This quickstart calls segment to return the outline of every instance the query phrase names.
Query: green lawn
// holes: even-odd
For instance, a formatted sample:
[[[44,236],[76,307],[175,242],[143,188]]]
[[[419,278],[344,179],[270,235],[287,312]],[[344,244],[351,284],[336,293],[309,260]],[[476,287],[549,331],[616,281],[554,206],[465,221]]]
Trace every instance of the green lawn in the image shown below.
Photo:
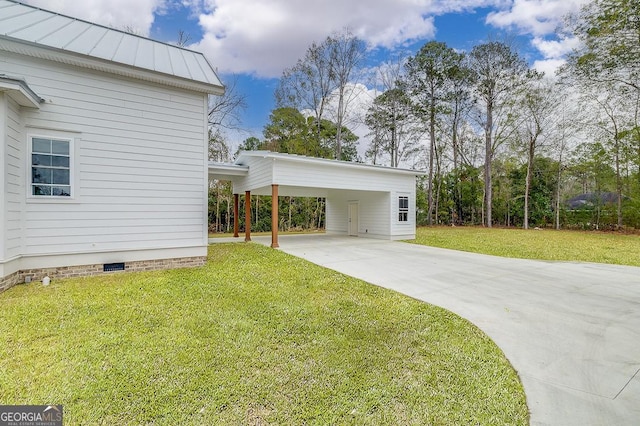
[[[418,227],[416,239],[412,242],[424,245],[508,257],[547,260],[577,261],[640,266],[640,235],[629,235],[614,233],[554,230],[534,230],[469,227]]]
[[[523,389],[514,371],[499,349],[474,325],[447,311],[331,271],[256,244],[221,244],[210,247],[209,263],[201,268],[115,275],[54,281],[48,288],[36,283],[17,286],[0,295],[0,404],[64,404],[66,424],[143,424],[166,425],[242,424],[465,425],[527,425],[528,415]]]

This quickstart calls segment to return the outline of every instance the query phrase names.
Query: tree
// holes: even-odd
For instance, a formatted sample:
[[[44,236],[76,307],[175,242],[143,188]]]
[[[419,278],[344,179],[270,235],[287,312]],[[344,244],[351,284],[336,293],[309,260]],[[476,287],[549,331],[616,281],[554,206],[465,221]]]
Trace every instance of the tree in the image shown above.
[[[485,139],[484,172],[484,207],[485,211],[484,224],[488,227],[492,227],[492,162],[496,148],[501,143],[508,138],[500,136],[501,124],[496,118],[501,109],[510,104],[515,94],[534,73],[528,69],[526,62],[506,43],[492,41],[474,47],[469,55],[469,66],[473,70],[475,82],[474,87],[474,94],[479,107],[480,120],[483,127]],[[510,118],[505,116],[505,120]]]
[[[425,44],[415,56],[410,58],[406,64],[407,74],[406,82],[414,102],[416,113],[426,124],[430,138],[429,147],[429,165],[427,185],[428,206],[428,224],[433,225],[434,199],[433,195],[434,161],[436,154],[436,127],[440,116],[447,112],[445,108],[445,101],[449,96],[449,92],[451,88],[450,82],[453,78],[461,62],[462,56],[444,43],[432,41]]]
[[[216,162],[228,162],[230,159],[230,150],[224,135],[218,128],[214,130],[210,129],[208,132],[209,139],[208,148],[208,160]]]
[[[585,99],[595,106],[592,110],[598,114],[592,122],[592,126],[595,131],[595,136],[602,142],[602,147],[608,151],[613,164],[613,168],[615,172],[615,189],[617,196],[616,208],[617,224],[618,229],[623,226],[622,206],[623,196],[622,168],[625,138],[627,134],[625,130],[631,126],[632,120],[628,103],[629,96],[628,91],[617,85],[609,83],[597,84],[597,90],[588,95]]]
[[[337,137],[338,129],[336,124],[326,119],[321,120],[320,126],[316,125],[314,117],[307,118],[308,129],[320,128],[318,143],[318,148],[315,156],[325,158],[334,158],[336,150]],[[341,156],[338,160],[347,161],[358,161],[357,142],[359,137],[345,126],[341,128],[342,142]]]
[[[304,58],[298,60],[295,66],[284,70],[275,93],[276,104],[277,108],[292,107],[301,111],[305,110],[312,111],[317,125],[316,134],[318,138],[321,132],[320,125],[324,117],[325,109],[335,87],[331,64],[330,44],[326,41],[319,45],[314,42],[306,51]]]
[[[451,70],[448,81],[449,88],[446,101],[448,112],[444,117],[444,125],[450,134],[453,168],[453,192],[452,196],[454,209],[455,213],[452,218],[453,223],[461,220],[462,216],[462,207],[461,166],[465,164],[471,164],[464,152],[466,131],[465,122],[472,107],[470,92],[473,82],[473,72],[467,65],[467,56],[461,53],[458,57],[458,61]]]
[[[289,107],[274,109],[270,115],[270,122],[265,125],[264,131],[265,147],[274,152],[297,154],[314,156],[317,152],[317,141],[308,139],[308,132],[307,121],[304,117],[297,109]]]
[[[352,34],[347,29],[343,33],[334,35],[326,39],[330,47],[330,59],[331,75],[335,82],[338,99],[335,122],[337,127],[335,158],[340,159],[342,147],[342,129],[346,124],[347,113],[350,99],[346,97],[348,85],[351,81],[357,68],[364,59],[365,47],[364,42]]]
[[[324,119],[318,125],[313,117],[306,118],[297,109],[290,107],[274,109],[270,116],[270,121],[263,130],[265,141],[258,147],[277,152],[324,158],[334,158],[336,138],[338,131],[336,124]],[[344,144],[341,161],[355,161],[357,157],[356,143],[359,138],[344,126],[342,130]],[[315,133],[319,130],[319,134]]]
[[[526,171],[523,213],[523,229],[529,229],[530,195],[534,171],[534,162],[537,151],[542,143],[545,136],[549,136],[553,129],[557,118],[556,109],[559,100],[555,95],[553,84],[548,80],[534,80],[528,85],[521,98],[522,116],[518,132],[519,138],[524,144],[526,152]]]
[[[640,3],[636,0],[594,0],[586,5],[582,10],[573,26],[573,32],[582,42],[582,47],[569,56],[568,65],[569,69],[580,78],[592,81],[621,83],[640,91]]]
[[[209,182],[209,221],[210,227],[216,232],[224,231],[229,229],[230,225],[231,187],[230,182],[214,179]],[[230,159],[230,150],[224,135],[219,128],[213,129],[210,128],[208,132],[209,139],[208,148],[208,160],[218,162],[228,162]],[[225,209],[227,214],[222,214],[221,209],[224,213]]]
[[[349,31],[327,37],[321,44],[313,43],[308,49],[304,57],[298,61],[295,66],[284,71],[275,94],[277,108],[293,107],[301,111],[311,111],[315,120],[315,137],[320,138],[322,122],[330,102],[336,102],[335,113],[336,137],[334,158],[339,159],[343,158],[341,153],[343,141],[342,129],[346,127],[350,96],[355,92],[347,90],[357,69],[364,57],[365,46],[363,41],[352,35]]]
[[[401,160],[416,149],[416,139],[410,136],[415,130],[411,100],[401,88],[395,88],[387,91],[375,98],[365,117],[365,122],[372,131],[374,137],[372,145],[367,153],[368,157],[376,157],[381,153],[389,154],[391,167],[398,167]]]
[[[252,151],[265,149],[265,143],[256,137],[253,136],[246,139],[239,145],[234,157],[237,157],[241,151]]]
[[[246,95],[240,93],[237,84],[237,77],[234,76],[231,82],[225,86],[225,93],[221,96],[210,96],[209,100],[208,123],[210,128],[225,129],[239,129],[241,125],[241,114],[246,108]]]

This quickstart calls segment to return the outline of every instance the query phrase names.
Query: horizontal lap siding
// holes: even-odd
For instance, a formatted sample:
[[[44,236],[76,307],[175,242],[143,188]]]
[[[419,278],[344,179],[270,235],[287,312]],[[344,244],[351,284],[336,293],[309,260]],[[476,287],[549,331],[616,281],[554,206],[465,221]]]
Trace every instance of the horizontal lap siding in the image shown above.
[[[360,200],[359,211],[359,232],[363,234],[389,236],[390,232],[389,201],[389,193],[364,193]]]
[[[24,143],[21,139],[20,106],[14,101],[7,97],[6,135],[5,168],[5,192],[6,232],[5,243],[6,257],[11,258],[19,255],[22,250],[22,244],[24,205],[24,175],[23,171],[24,151]]]
[[[349,202],[358,202],[358,226],[360,234],[375,236],[389,236],[390,229],[389,220],[389,193],[381,192],[353,191],[342,191],[334,190],[329,192],[327,199],[326,219],[328,232],[335,232],[346,233],[348,226],[348,206]]]
[[[300,162],[276,160],[274,170],[274,183],[293,186],[335,189],[370,191],[386,191],[411,189],[415,184],[415,177],[407,174],[402,174],[369,167],[362,167],[355,164],[349,166],[341,165],[333,165],[329,163],[315,164],[308,162]]]
[[[326,218],[326,231],[330,233],[342,233],[346,234],[348,231],[348,206],[347,199],[331,192],[326,199],[326,210],[325,214]]]
[[[416,218],[416,197],[415,190],[411,191],[407,190],[405,191],[394,191],[392,194],[392,201],[390,211],[392,220],[391,223],[391,236],[415,236]],[[404,222],[398,222],[399,212],[399,202],[398,200],[400,196],[409,196],[408,221]]]
[[[71,202],[44,203],[27,201],[26,206],[25,254],[66,253],[199,246],[205,241],[206,218],[203,207],[206,203],[206,165],[204,141],[206,137],[206,96],[146,83],[33,59],[26,59],[13,55],[0,64],[9,68],[6,72],[26,79],[30,87],[46,101],[38,111],[25,111],[25,121],[28,132],[47,134],[45,129],[54,129],[77,137],[75,172],[79,174],[76,199]]]
[[[242,165],[249,166],[250,172],[247,177],[234,181],[233,192],[239,194],[249,190],[266,187],[270,187],[272,180],[272,161],[265,161],[260,158],[255,158],[249,157],[247,163]]]

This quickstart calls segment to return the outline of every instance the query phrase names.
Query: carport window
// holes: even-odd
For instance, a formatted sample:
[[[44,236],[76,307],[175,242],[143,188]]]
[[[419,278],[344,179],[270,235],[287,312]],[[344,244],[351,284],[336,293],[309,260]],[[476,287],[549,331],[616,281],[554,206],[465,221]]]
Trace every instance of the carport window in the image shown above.
[[[408,220],[409,202],[409,197],[407,196],[399,196],[398,201],[398,221],[401,222],[407,222]]]

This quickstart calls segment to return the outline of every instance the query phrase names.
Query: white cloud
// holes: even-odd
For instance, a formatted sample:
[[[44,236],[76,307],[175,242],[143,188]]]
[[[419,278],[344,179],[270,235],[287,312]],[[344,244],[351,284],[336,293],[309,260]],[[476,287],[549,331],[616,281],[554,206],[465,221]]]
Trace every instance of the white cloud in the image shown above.
[[[545,76],[553,79],[557,70],[567,62],[563,59],[547,59],[541,60],[534,61],[533,66],[534,69],[541,72],[544,72]]]
[[[549,40],[539,37],[535,37],[532,41],[532,45],[537,48],[544,57],[550,59],[556,59],[561,58],[575,49],[579,47],[580,43],[579,39],[572,37],[565,37],[561,36],[555,40]]]
[[[434,17],[449,13],[472,12],[478,8],[485,7],[496,9],[487,16],[487,23],[499,28],[516,28],[521,34],[533,34],[532,44],[545,60],[559,60],[576,45],[574,39],[560,37],[554,33],[565,15],[576,11],[589,0],[325,0],[321,2],[305,2],[298,0],[273,0],[267,1],[239,0],[23,0],[29,4],[90,21],[118,28],[128,27],[145,36],[149,35],[156,15],[170,13],[180,7],[186,8],[199,17],[198,21],[203,33],[203,38],[191,47],[206,54],[222,73],[238,73],[253,74],[260,77],[278,77],[284,68],[294,65],[313,41],[320,42],[329,34],[348,28],[356,35],[366,41],[371,48],[380,47],[398,50],[415,41],[432,39],[435,34]]]
[[[372,47],[380,46],[394,48],[411,41],[434,37],[433,15],[429,13],[433,1],[397,0],[363,0],[359,1],[327,0],[320,2],[304,2],[297,0],[276,0],[266,3],[249,0],[208,0],[208,13],[200,15],[200,24],[205,33],[203,39],[193,47],[207,53],[221,68],[221,72],[252,73],[264,77],[278,77],[283,68],[294,64],[313,41],[321,42],[329,34],[348,28]]]
[[[591,0],[513,0],[512,4],[508,7],[499,11],[489,13],[486,20],[489,24],[493,25],[499,28],[514,28],[522,32],[540,36],[552,33],[562,24],[564,17],[569,14],[578,12],[581,6],[589,2]]]
[[[166,6],[167,0],[78,0],[71,1],[65,0],[23,0],[23,2],[34,6],[88,21],[116,28],[129,28],[143,36],[148,36],[154,21],[154,13],[162,12]]]

